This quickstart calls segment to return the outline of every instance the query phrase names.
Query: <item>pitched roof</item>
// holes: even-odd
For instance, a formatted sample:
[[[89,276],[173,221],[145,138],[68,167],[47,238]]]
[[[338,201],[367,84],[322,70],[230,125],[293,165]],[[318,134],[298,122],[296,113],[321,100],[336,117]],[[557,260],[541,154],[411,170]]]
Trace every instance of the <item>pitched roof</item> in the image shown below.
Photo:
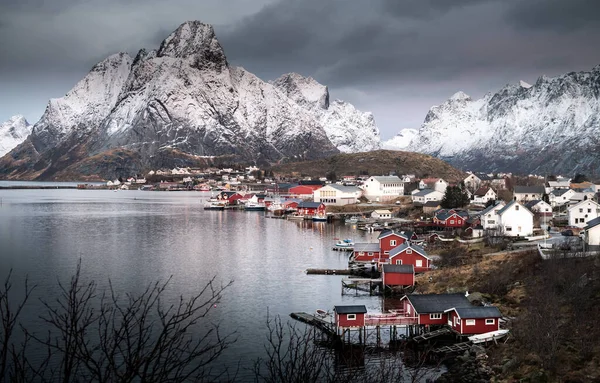
[[[587,226],[583,228],[583,230],[587,230],[592,228],[600,224],[600,217],[593,219],[587,222]]]
[[[389,273],[408,274],[413,274],[414,272],[414,267],[412,264],[406,265],[401,265],[385,264],[382,266],[384,274],[385,273]]]
[[[509,209],[514,205],[518,205],[523,207],[525,211],[530,212],[528,213],[533,214],[529,209],[522,205],[518,202],[515,200],[513,200],[507,204],[501,209],[496,213],[499,215],[501,215]]]
[[[425,196],[435,192],[437,192],[441,194],[441,192],[431,189],[423,189],[417,193],[413,194],[413,196]]]
[[[389,210],[375,210],[374,213],[381,214],[390,214],[393,213]]]
[[[440,206],[441,202],[442,201],[428,201],[423,204],[424,207],[436,207]]]
[[[544,186],[515,186],[514,189],[514,193],[517,194],[544,194],[545,190]]]
[[[485,196],[491,188],[489,187],[482,187],[475,191],[474,195],[481,196]]]
[[[406,232],[398,232],[393,230],[387,229],[385,230],[384,230],[379,234],[377,238],[378,240],[382,238],[386,237],[393,234],[399,236],[408,240],[411,238],[407,236]],[[411,234],[412,236],[412,232],[410,232]]]
[[[298,208],[317,208],[323,203],[319,202],[315,202],[303,201],[298,204]]]
[[[531,210],[534,206],[541,202],[545,202],[541,200],[531,200],[533,201],[529,201],[525,204],[525,208],[526,207]]]
[[[353,249],[354,247],[354,252],[379,252],[380,248],[378,243],[355,243]]]
[[[373,176],[369,178],[372,178],[381,183],[402,183],[402,181],[399,177],[395,176]]]
[[[389,257],[391,258],[399,254],[408,249],[412,249],[426,258],[430,259],[429,258],[426,251],[421,247],[417,245],[412,244],[408,241],[392,249],[389,253]]]
[[[452,294],[414,294],[406,295],[406,297],[414,308],[416,312],[420,314],[433,313],[441,313],[452,308],[468,308],[473,307],[463,293],[454,293]]]
[[[479,216],[482,216],[488,213],[494,209],[495,208],[499,206],[497,205],[504,204],[502,201],[496,201],[496,203],[489,206],[483,210],[479,213]]]
[[[324,182],[316,180],[301,180],[300,182],[299,180],[299,185],[306,186],[323,186],[324,184]]]
[[[551,191],[551,195],[552,194],[556,196],[561,196],[571,190],[572,189],[555,189]]]
[[[497,307],[493,306],[473,306],[471,307],[465,307],[453,308],[447,311],[455,310],[461,319],[491,318],[501,318],[502,315]]]
[[[330,187],[343,192],[347,193],[362,192],[362,189],[361,189],[356,186],[348,186],[336,184],[327,184],[329,185],[325,185],[325,187]]]
[[[366,306],[364,305],[351,305],[337,306],[338,305],[334,306],[334,311],[339,314],[355,314],[366,313],[367,311]]]

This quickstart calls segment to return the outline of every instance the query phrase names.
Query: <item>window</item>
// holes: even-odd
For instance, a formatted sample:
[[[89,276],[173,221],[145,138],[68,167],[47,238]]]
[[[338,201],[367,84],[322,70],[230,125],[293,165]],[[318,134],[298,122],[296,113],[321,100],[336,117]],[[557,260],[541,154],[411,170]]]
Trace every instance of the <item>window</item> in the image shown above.
[[[422,267],[422,260],[416,260],[416,267]]]
[[[359,252],[358,254],[362,256],[363,254],[364,256],[364,252]]]
[[[516,212],[517,211],[519,210],[519,206],[517,204],[515,207]]]
[[[450,224],[454,224],[455,222],[455,220],[450,220]]]
[[[390,243],[391,246],[396,246],[396,240],[391,240]]]
[[[407,249],[406,252],[406,254],[412,254],[412,249]]]
[[[384,251],[384,254],[388,255],[389,253],[389,251]]]
[[[346,319],[349,320],[356,320],[356,314],[347,314],[347,315]]]
[[[505,231],[509,232],[507,231],[512,231],[512,227],[508,226],[505,227]]]
[[[476,320],[474,319],[467,319],[465,325],[470,326],[474,326],[476,322]]]
[[[494,325],[495,323],[495,319],[486,319],[485,324],[488,325]]]
[[[402,265],[402,260],[396,260],[396,264],[398,265]]]
[[[437,320],[442,319],[442,313],[432,313],[434,314],[430,314],[430,319],[433,320]]]
[[[488,220],[487,223],[490,224],[495,224],[495,220]]]
[[[409,304],[406,306],[406,310],[409,315],[411,312],[411,305]]]
[[[579,212],[582,213],[583,213],[583,208],[579,208]]]
[[[373,252],[368,252],[368,256],[373,256]]]
[[[588,208],[587,211],[588,209],[588,213],[591,213],[592,209]]]

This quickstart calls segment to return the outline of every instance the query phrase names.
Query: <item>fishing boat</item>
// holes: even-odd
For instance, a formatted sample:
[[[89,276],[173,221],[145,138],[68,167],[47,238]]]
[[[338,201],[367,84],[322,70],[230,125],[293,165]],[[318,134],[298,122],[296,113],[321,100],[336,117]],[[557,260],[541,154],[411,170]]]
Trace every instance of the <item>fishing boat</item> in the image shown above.
[[[493,341],[502,338],[508,334],[510,330],[506,329],[503,329],[499,330],[475,335],[467,337],[473,344],[482,343],[489,341]]]
[[[352,248],[354,247],[354,243],[352,239],[342,239],[344,240],[339,240],[335,245],[336,248]]]
[[[352,224],[358,223],[359,219],[358,217],[354,216],[351,217],[346,219],[345,218],[345,223],[349,223]]]
[[[213,202],[209,201],[204,204],[204,210],[224,210],[225,206],[225,204],[220,202]]]
[[[328,219],[327,215],[322,213],[318,213],[320,214],[315,215],[312,217],[312,221],[322,222],[326,222]]]
[[[296,212],[292,214],[287,216],[288,219],[295,220],[304,220],[305,216]]]
[[[266,207],[267,206],[263,203],[259,202],[257,197],[254,194],[245,204],[244,209],[247,211],[265,211]]]
[[[317,309],[316,312],[316,316],[319,317],[323,318],[329,315],[329,314],[330,313],[325,310],[321,309]]]

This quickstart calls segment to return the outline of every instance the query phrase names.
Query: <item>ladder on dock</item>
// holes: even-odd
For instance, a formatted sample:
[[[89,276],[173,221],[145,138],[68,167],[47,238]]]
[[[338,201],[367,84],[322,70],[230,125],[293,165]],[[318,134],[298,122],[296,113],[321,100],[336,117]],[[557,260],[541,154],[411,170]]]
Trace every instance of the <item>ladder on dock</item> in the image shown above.
[[[424,334],[413,337],[412,340],[416,341],[417,343],[420,342],[428,340],[441,335],[448,334],[452,332],[449,328],[443,328],[441,329],[435,330]]]
[[[452,345],[445,346],[432,350],[432,352],[437,353],[450,353],[459,352],[463,351],[470,350],[472,346],[472,344],[469,340],[469,342],[465,342],[459,343]]]
[[[297,313],[291,313],[290,317],[301,322],[311,325],[319,329],[323,332],[328,335],[333,336],[337,335],[334,329],[333,323],[327,321],[314,315],[303,312],[299,312]]]

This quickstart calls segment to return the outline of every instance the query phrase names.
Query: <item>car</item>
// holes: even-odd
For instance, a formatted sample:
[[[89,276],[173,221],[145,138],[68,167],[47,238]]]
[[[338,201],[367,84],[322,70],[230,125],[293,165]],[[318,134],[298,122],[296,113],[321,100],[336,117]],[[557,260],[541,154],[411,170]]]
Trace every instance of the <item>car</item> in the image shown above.
[[[573,236],[574,234],[572,230],[570,229],[568,229],[561,232],[562,237],[563,236]]]

